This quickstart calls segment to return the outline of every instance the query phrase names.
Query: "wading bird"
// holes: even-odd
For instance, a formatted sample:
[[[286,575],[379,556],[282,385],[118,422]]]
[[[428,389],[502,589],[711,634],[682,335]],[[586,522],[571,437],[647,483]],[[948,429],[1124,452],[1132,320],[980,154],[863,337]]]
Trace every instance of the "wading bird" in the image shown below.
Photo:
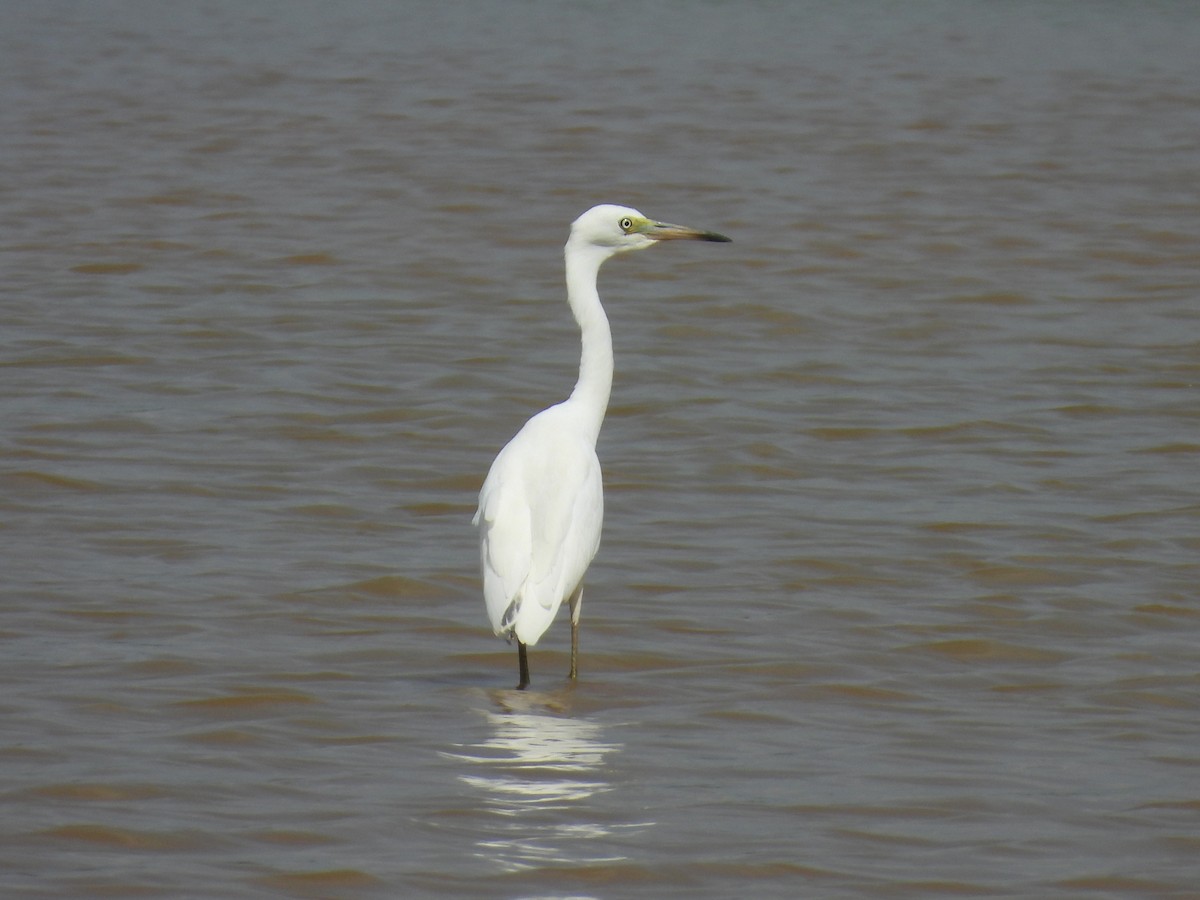
[[[485,604],[495,633],[517,642],[521,690],[529,685],[527,646],[535,645],[551,623],[564,599],[568,600],[571,619],[570,679],[577,678],[578,637],[584,575],[599,546],[603,515],[602,475],[595,448],[609,399],[614,365],[610,327],[596,288],[599,268],[611,255],[646,248],[664,240],[730,241],[724,235],[655,221],[628,207],[601,205],[588,210],[573,223],[564,251],[568,302],[581,331],[582,352],[578,380],[569,398],[534,415],[497,455],[482,487],[473,523],[480,527],[480,552]]]

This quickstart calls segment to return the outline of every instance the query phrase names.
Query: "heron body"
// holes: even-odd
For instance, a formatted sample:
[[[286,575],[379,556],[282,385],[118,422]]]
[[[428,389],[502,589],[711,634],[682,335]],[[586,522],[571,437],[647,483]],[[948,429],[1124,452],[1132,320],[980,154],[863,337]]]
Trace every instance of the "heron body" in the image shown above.
[[[595,448],[608,403],[613,375],[612,334],[596,288],[599,267],[612,255],[672,239],[729,241],[719,234],[653,221],[631,208],[603,204],[584,213],[573,224],[564,252],[568,301],[581,332],[582,353],[578,380],[569,398],[533,416],[496,456],[483,485],[473,523],[480,527],[480,553],[485,604],[495,634],[517,640],[522,690],[529,682],[526,647],[535,645],[550,625],[565,598],[570,605],[572,630],[570,678],[577,676],[578,636],[584,576],[599,547],[603,517],[602,473]]]

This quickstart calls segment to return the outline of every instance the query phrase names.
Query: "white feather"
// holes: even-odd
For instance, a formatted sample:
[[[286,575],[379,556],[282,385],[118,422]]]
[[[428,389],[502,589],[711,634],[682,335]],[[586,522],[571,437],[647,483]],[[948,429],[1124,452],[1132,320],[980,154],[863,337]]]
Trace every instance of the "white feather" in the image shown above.
[[[495,634],[514,635],[520,642],[533,646],[549,626],[563,601],[581,582],[599,546],[603,514],[601,469],[593,445],[580,435],[569,401],[544,411],[531,419],[497,456],[481,491],[476,521],[481,527],[481,566],[488,614]]]

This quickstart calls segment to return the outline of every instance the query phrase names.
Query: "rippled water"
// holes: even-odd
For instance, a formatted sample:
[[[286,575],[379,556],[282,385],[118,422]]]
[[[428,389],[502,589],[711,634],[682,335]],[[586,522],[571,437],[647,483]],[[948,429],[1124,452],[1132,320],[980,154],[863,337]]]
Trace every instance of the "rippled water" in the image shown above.
[[[1200,897],[1200,489],[1200,247],[1200,11],[1188,3],[554,4],[47,3],[11,10],[0,40],[2,346],[0,892],[13,897]],[[567,685],[565,621],[532,650],[533,690],[515,693],[516,653],[490,634],[480,595],[471,512],[490,458],[530,413],[563,397],[574,380],[578,340],[562,297],[560,248],[570,220],[599,200],[730,234],[735,244],[671,246],[611,263],[601,277],[618,355],[613,401],[601,441],[609,515],[585,604],[580,683]]]

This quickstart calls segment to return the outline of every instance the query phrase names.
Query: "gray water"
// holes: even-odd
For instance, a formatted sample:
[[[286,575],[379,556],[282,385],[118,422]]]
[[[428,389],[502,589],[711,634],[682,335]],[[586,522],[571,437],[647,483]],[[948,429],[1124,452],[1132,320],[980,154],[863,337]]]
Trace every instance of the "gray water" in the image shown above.
[[[0,892],[6,897],[1200,897],[1200,392],[1200,7],[1187,3],[986,2],[549,4],[217,3],[8,3],[0,36],[0,449]],[[533,689],[515,693],[516,652],[489,633],[476,572],[475,495],[493,455],[531,413],[564,397],[575,379],[578,339],[562,295],[561,246],[571,219],[599,201],[730,234],[732,245],[671,245],[609,263],[600,280],[618,352],[613,400],[599,446],[608,492],[604,542],[589,576],[579,683],[566,683],[568,627],[561,620],[532,652]]]

